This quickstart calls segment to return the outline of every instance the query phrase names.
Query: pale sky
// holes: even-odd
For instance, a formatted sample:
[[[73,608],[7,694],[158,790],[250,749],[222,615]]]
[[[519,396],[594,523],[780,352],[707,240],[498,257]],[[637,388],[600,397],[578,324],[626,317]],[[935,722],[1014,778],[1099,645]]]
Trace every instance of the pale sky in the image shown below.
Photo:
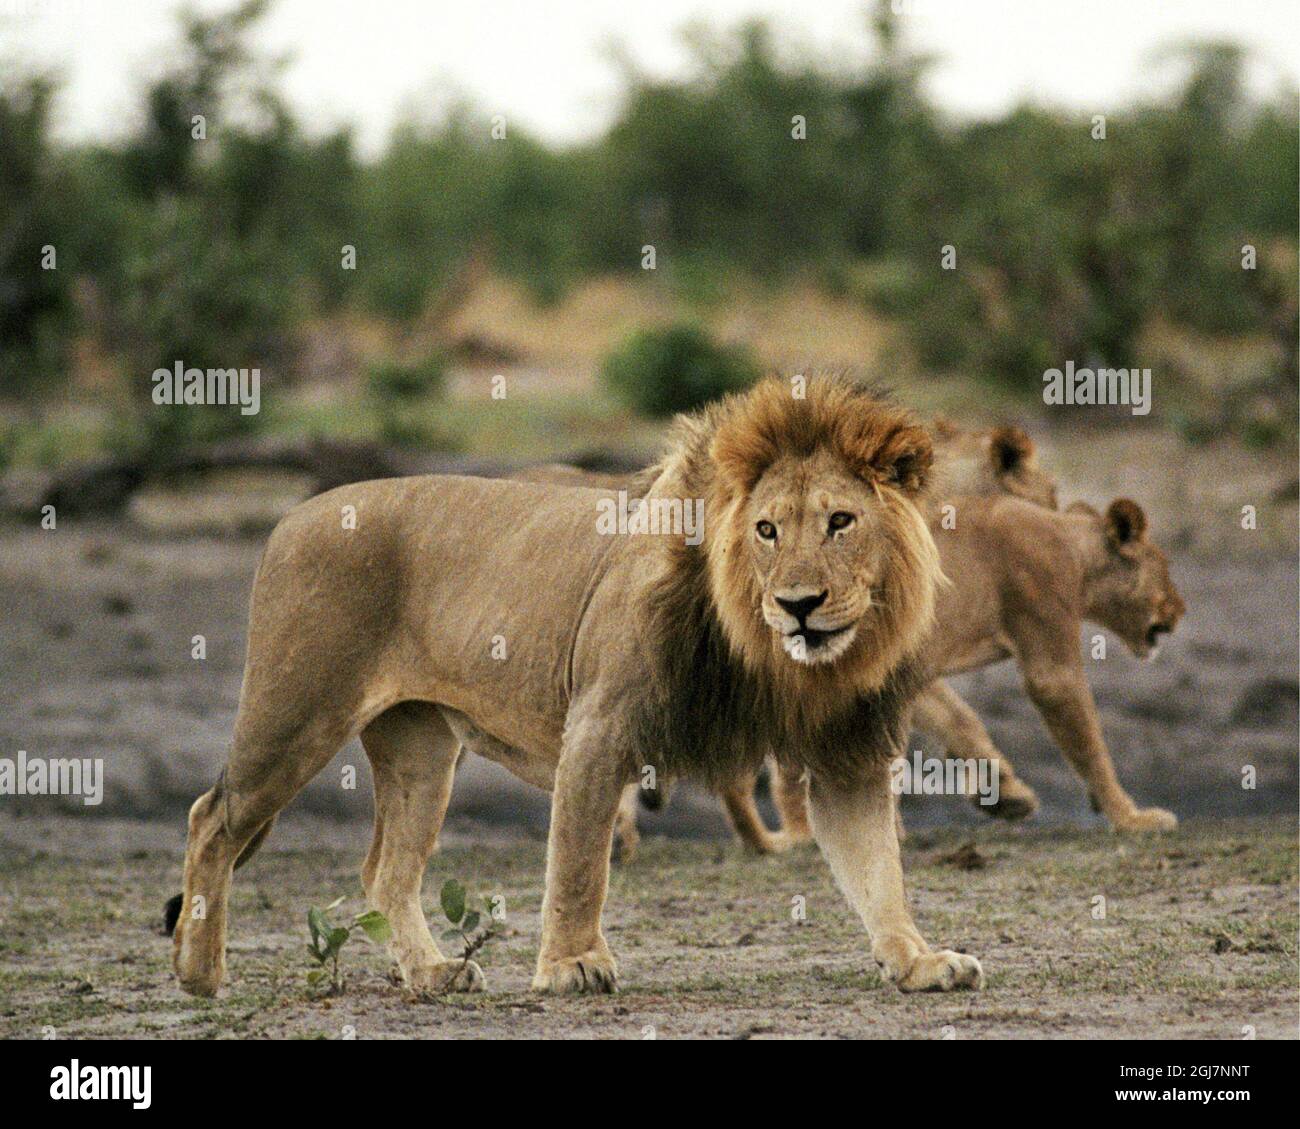
[[[461,92],[488,114],[499,113],[552,141],[583,139],[599,132],[615,109],[619,77],[608,50],[615,43],[651,75],[681,74],[689,57],[679,32],[694,20],[725,28],[753,15],[770,19],[782,45],[807,47],[819,57],[848,67],[868,51],[862,0],[415,0],[278,0],[258,34],[264,49],[292,56],[282,87],[309,130],[315,133],[344,122],[355,123],[364,152],[374,153],[404,109],[437,114],[451,92]],[[1158,60],[1161,46],[1193,38],[1230,37],[1254,51],[1251,87],[1262,94],[1295,80],[1300,28],[1300,0],[896,0],[911,46],[939,57],[928,87],[938,104],[963,117],[994,115],[1023,99],[1097,112],[1166,90],[1179,72]],[[175,39],[177,0],[0,0],[0,59],[52,65],[66,80],[55,126],[65,138],[111,137],[128,129],[143,80],[165,62],[167,45]],[[198,0],[200,10],[224,10],[229,2]]]

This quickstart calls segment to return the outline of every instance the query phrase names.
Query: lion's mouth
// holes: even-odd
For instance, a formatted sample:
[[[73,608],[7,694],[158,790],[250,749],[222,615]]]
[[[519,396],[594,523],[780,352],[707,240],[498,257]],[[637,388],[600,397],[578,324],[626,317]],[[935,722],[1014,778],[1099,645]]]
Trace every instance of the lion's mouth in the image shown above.
[[[1167,634],[1173,629],[1169,626],[1161,623],[1154,623],[1148,629],[1144,637],[1145,649],[1145,654],[1140,656],[1149,662],[1155,661],[1160,653],[1161,636]]]
[[[803,638],[806,646],[811,647],[819,647],[823,645],[829,640],[841,635],[852,627],[851,623],[838,628],[827,630],[820,630],[812,628],[804,628],[794,634]]]
[[[797,661],[809,664],[814,664],[833,661],[846,651],[856,634],[856,623],[850,623],[834,629],[817,629],[804,627],[783,636],[783,645],[787,653]]]

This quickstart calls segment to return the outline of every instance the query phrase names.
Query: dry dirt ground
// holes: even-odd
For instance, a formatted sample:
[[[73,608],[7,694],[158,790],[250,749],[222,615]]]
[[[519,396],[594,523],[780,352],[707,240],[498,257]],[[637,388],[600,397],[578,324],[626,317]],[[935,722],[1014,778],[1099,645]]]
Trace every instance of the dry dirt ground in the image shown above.
[[[983,994],[905,996],[879,982],[858,926],[814,850],[756,860],[729,844],[650,839],[636,859],[614,870],[605,931],[621,963],[622,991],[615,998],[538,998],[527,991],[538,939],[543,844],[536,840],[486,848],[447,843],[426,874],[425,914],[437,921],[437,889],[448,876],[461,880],[473,895],[503,895],[506,932],[485,951],[486,993],[427,1003],[405,1001],[382,951],[358,941],[344,950],[345,991],[334,999],[312,999],[306,984],[306,908],[351,895],[339,912],[356,909],[365,831],[288,823],[281,838],[289,843],[326,839],[334,845],[263,851],[236,881],[227,986],[215,1001],[195,1001],[177,990],[169,974],[170,941],[159,933],[160,902],[177,884],[179,851],[130,846],[169,833],[135,823],[110,845],[81,836],[82,826],[58,816],[40,821],[47,851],[8,845],[0,895],[0,1038],[39,1037],[48,1026],[60,1037],[520,1037],[675,1038],[679,1037],[1058,1038],[1296,1038],[1298,1003],[1295,821],[1286,819],[1190,824],[1173,837],[1119,840],[1105,833],[985,827],[976,832],[913,833],[904,861],[918,923],[928,938],[981,956],[989,979]],[[792,912],[801,899],[807,913],[801,924]]]
[[[1278,486],[1295,471],[1241,455],[1141,446],[1102,431],[1072,444],[1045,443],[1068,500],[1130,494],[1146,504],[1190,611],[1157,664],[1137,664],[1114,639],[1089,672],[1120,778],[1140,802],[1174,809],[1185,826],[1168,839],[1116,839],[1088,809],[1082,787],[1052,745],[1009,663],[963,679],[959,685],[1044,804],[1030,826],[991,825],[958,798],[905,798],[909,881],[922,929],[931,940],[977,952],[989,971],[989,991],[977,996],[907,998],[878,985],[860,933],[815,854],[751,861],[732,848],[714,800],[680,788],[666,811],[644,818],[645,853],[615,875],[607,925],[626,989],[616,1000],[539,1001],[525,992],[535,951],[548,797],[474,757],[459,772],[444,852],[431,862],[426,907],[445,876],[508,899],[510,932],[486,957],[490,991],[480,999],[408,1006],[388,980],[386,958],[360,942],[345,956],[351,983],[342,998],[312,1002],[305,996],[305,910],[347,893],[357,909],[358,868],[368,841],[371,797],[367,759],[355,741],[301,795],[268,847],[237,883],[228,994],[213,1004],[185,999],[168,980],[168,942],[155,932],[162,902],[177,886],[186,807],[215,777],[225,756],[238,696],[249,590],[263,536],[151,537],[124,521],[61,522],[56,531],[0,526],[0,756],[103,758],[104,803],[88,808],[77,799],[0,797],[0,1036],[36,1037],[47,1024],[68,1035],[304,1035],[523,1035],[677,1036],[814,1035],[905,1036],[1131,1036],[1296,1037],[1297,582],[1294,497]],[[985,866],[970,871],[940,860],[972,839]],[[1236,518],[1243,500],[1261,505],[1260,536],[1243,533]],[[797,894],[807,900],[807,924],[789,918]],[[1106,898],[1106,918],[1092,917],[1096,897]]]

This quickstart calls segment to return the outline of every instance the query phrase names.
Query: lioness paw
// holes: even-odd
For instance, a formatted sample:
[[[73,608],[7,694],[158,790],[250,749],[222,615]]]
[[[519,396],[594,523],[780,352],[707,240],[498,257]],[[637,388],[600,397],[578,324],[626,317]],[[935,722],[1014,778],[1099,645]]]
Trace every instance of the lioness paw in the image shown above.
[[[579,956],[552,961],[542,961],[532,983],[533,990],[558,994],[573,993],[613,993],[617,991],[617,971],[612,956],[594,951],[590,951]]]
[[[1008,779],[1001,780],[997,803],[986,805],[980,802],[982,797],[975,795],[973,800],[978,810],[987,816],[1010,821],[1018,821],[1029,817],[1037,811],[1039,804],[1037,796],[1029,786],[1014,778]]]
[[[475,992],[484,990],[485,979],[481,968],[473,961],[455,959],[413,969],[404,976],[407,992],[416,1000],[429,1000],[440,997],[452,992]]]
[[[982,990],[984,983],[984,976],[980,963],[975,957],[946,950],[919,954],[905,975],[896,981],[901,991],[948,991],[956,989]]]
[[[1125,816],[1113,820],[1115,829],[1119,831],[1173,831],[1178,827],[1178,821],[1175,815],[1166,809],[1154,808],[1138,809]]]

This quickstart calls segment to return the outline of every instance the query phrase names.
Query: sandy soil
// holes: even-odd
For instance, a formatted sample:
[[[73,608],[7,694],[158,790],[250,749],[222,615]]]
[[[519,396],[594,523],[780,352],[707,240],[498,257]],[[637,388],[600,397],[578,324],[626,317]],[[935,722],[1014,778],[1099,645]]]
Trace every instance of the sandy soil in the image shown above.
[[[0,823],[11,863],[0,883],[0,1037],[38,1037],[48,1025],[61,1037],[567,1037],[907,1037],[1240,1038],[1251,1027],[1258,1038],[1296,1038],[1297,1002],[1295,821],[1192,825],[1176,837],[1121,840],[1095,833],[982,828],[974,836],[953,831],[912,835],[904,860],[918,923],[929,939],[980,955],[989,978],[983,994],[905,996],[878,981],[861,932],[814,850],[776,859],[750,859],[732,845],[650,839],[637,859],[614,870],[605,930],[621,964],[622,990],[616,998],[538,998],[527,991],[538,940],[543,844],[468,848],[457,834],[432,861],[426,878],[425,911],[435,921],[437,888],[455,876],[475,894],[505,896],[505,935],[486,950],[487,993],[422,1004],[405,1000],[383,952],[359,941],[344,952],[345,991],[335,999],[312,999],[306,986],[306,909],[350,893],[344,909],[359,910],[358,870],[366,835],[354,826],[351,845],[264,851],[236,881],[227,986],[216,1001],[195,1001],[178,991],[169,975],[170,941],[159,933],[160,899],[177,884],[179,851],[78,845],[82,823],[65,818],[39,821],[50,850],[31,852],[8,841],[11,822]],[[319,834],[290,822],[281,839],[290,843]],[[797,897],[807,905],[802,925],[791,914]]]
[[[476,892],[506,895],[511,931],[486,957],[490,991],[481,998],[418,1006],[404,1002],[382,954],[360,943],[347,956],[349,990],[337,1000],[310,1001],[304,985],[305,910],[348,893],[358,909],[358,867],[368,841],[371,800],[368,763],[355,741],[297,799],[270,845],[237,884],[229,992],[214,1004],[189,1001],[170,984],[168,941],[156,933],[161,902],[177,887],[186,807],[215,777],[224,759],[239,692],[248,594],[262,537],[154,537],[127,522],[62,522],[55,532],[5,525],[0,538],[0,756],[102,757],[106,776],[103,804],[86,808],[79,799],[0,797],[0,1036],[36,1036],[49,1024],[65,1035],[306,1036],[596,1035],[610,1037],[855,1035],[921,1038],[1011,1036],[1239,1038],[1247,1026],[1263,1037],[1296,1037],[1297,660],[1295,502],[1276,486],[1287,467],[1224,457],[1232,485],[1216,489],[1211,455],[1200,450],[1184,465],[1157,444],[1136,460],[1118,435],[1045,442],[1069,498],[1102,503],[1119,492],[1144,500],[1190,611],[1157,664],[1136,663],[1115,640],[1089,671],[1120,777],[1139,802],[1171,808],[1186,822],[1174,837],[1117,840],[1093,813],[1007,664],[957,681],[1044,805],[1029,827],[992,825],[959,798],[905,798],[909,881],[921,926],[930,939],[980,954],[991,978],[985,995],[913,999],[879,986],[859,930],[815,854],[752,861],[734,849],[713,798],[680,788],[666,812],[644,816],[645,852],[615,875],[607,932],[623,963],[624,993],[614,1000],[540,1001],[525,992],[535,954],[548,797],[474,757],[460,771],[442,854],[430,864],[428,906],[441,879],[454,874]],[[1243,499],[1261,504],[1260,536],[1244,535],[1236,519]],[[971,871],[945,858],[971,840],[977,844]],[[808,924],[789,920],[794,896],[807,898]],[[1105,920],[1091,916],[1096,897],[1108,899]],[[356,787],[344,787],[344,766],[356,767]],[[206,657],[191,657],[200,634]]]

